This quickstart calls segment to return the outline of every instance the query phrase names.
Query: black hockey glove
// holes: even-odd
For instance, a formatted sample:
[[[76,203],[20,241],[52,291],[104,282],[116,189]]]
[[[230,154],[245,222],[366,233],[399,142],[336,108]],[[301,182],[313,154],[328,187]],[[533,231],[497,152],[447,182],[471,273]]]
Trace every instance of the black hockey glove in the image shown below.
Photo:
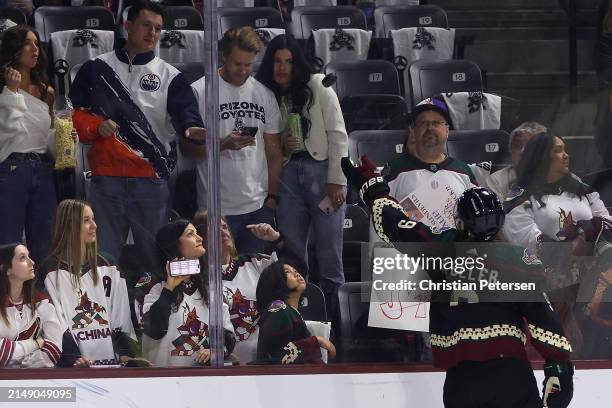
[[[371,162],[367,156],[362,156],[361,161],[361,165],[356,168],[348,157],[343,157],[341,163],[342,169],[350,184],[359,190],[360,198],[369,206],[375,199],[388,195],[390,189],[377,169],[374,163]]]
[[[564,408],[568,407],[573,395],[573,378],[574,368],[571,361],[559,362],[555,362],[547,361],[544,366],[545,379],[543,385],[543,399],[544,407],[553,408]]]

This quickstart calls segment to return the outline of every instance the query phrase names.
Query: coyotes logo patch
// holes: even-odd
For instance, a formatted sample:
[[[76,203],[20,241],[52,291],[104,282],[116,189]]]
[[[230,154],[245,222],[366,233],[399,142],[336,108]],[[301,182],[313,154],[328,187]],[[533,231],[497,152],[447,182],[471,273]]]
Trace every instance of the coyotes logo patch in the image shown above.
[[[86,327],[95,321],[101,326],[108,325],[108,321],[102,317],[102,313],[106,313],[106,309],[102,306],[95,302],[90,301],[87,292],[83,292],[79,290],[80,303],[74,308],[77,313],[72,319],[73,321],[72,329],[81,329]]]
[[[176,328],[181,335],[171,342],[175,348],[171,352],[171,356],[190,356],[196,351],[203,347],[208,349],[208,338],[209,334],[208,329],[208,325],[199,320],[199,316],[197,314],[196,308],[190,309],[188,305],[185,304],[183,314],[184,323],[180,326]]]
[[[247,340],[252,333],[256,331],[257,306],[256,301],[245,298],[238,288],[235,292],[228,288],[224,288],[224,295],[229,308],[230,318],[232,324],[238,341],[242,341]]]

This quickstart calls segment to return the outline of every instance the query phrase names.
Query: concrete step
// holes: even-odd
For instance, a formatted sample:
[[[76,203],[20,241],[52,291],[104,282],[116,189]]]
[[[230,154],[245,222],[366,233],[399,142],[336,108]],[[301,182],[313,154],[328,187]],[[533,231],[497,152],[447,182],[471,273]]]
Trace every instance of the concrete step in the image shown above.
[[[497,10],[447,10],[449,25],[456,28],[473,27],[567,27],[568,23],[568,19],[566,13],[560,9],[556,10],[518,10],[514,9],[510,10]],[[583,10],[577,14],[577,20],[579,25],[589,27],[596,26],[597,14],[595,10]]]
[[[474,44],[466,46],[464,58],[476,62],[482,69],[486,69],[490,74],[501,72],[511,73],[515,72],[522,73],[569,72],[569,49],[567,40],[526,40],[484,41],[476,40]],[[578,42],[578,71],[593,71],[592,56],[594,42],[582,40]]]
[[[561,9],[558,0],[470,0],[464,0],[460,1],[454,0],[428,0],[428,4],[435,4],[447,10],[463,10],[486,9],[505,9],[509,10],[518,9],[535,9],[546,10],[548,9],[557,10]],[[577,9],[596,9],[598,4],[598,0],[577,0]]]
[[[535,40],[565,40],[567,43],[569,35],[567,25],[560,27],[480,27],[456,28],[456,34],[458,37],[465,36],[471,36],[476,40],[491,41],[514,40],[528,41]],[[584,40],[596,40],[596,31],[595,27],[579,27],[576,38]]]

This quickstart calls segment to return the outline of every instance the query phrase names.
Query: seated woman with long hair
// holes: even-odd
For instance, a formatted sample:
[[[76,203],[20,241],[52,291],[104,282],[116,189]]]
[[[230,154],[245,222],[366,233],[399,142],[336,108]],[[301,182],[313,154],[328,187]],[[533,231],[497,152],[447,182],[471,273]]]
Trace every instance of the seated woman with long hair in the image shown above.
[[[206,364],[210,358],[209,332],[208,328],[209,316],[209,300],[208,277],[205,269],[201,268],[200,273],[192,275],[172,276],[170,272],[170,262],[178,260],[198,260],[206,254],[202,238],[198,235],[195,227],[188,220],[180,219],[163,226],[156,234],[156,241],[160,271],[163,281],[153,285],[144,297],[143,310],[144,333],[143,340],[143,350],[147,358],[157,366],[189,366]],[[227,305],[223,304],[223,320],[225,355],[228,356],[236,343]]]
[[[281,234],[265,223],[250,225],[246,226],[258,239],[269,242],[272,250],[271,254],[237,254],[234,240],[226,220],[222,217],[221,224],[221,254],[224,301],[229,307],[230,318],[233,326],[237,342],[233,354],[243,363],[247,363],[256,359],[258,332],[257,320],[258,316],[256,296],[256,288],[262,271],[268,266],[280,259],[291,262],[297,262],[298,257],[285,242]],[[208,215],[206,211],[200,211],[193,217],[193,223],[196,227],[200,236],[206,237],[208,222]]]
[[[557,294],[556,309],[563,323],[575,353],[580,352],[583,338],[574,316],[574,305],[578,290],[579,301],[590,299],[592,304],[597,305],[597,297],[601,296],[609,283],[604,272],[612,267],[612,218],[596,191],[568,170],[570,161],[562,138],[546,133],[541,133],[532,137],[525,147],[521,159],[516,168],[518,185],[508,193],[505,208],[507,214],[502,232],[510,242],[525,247],[532,255],[536,253],[547,267],[547,290],[561,289]],[[594,267],[584,260],[591,260],[579,255],[597,255]],[[597,310],[587,306],[592,319],[596,321]],[[579,290],[572,287],[576,282],[580,282]]]
[[[309,331],[303,319],[298,310],[299,301],[306,287],[305,280],[295,267],[277,260],[262,272],[258,282],[256,291],[257,303],[260,315],[257,354],[257,361],[261,363],[282,364],[315,363],[322,363],[321,348],[327,349],[330,358],[335,358],[336,350],[332,342],[322,336],[313,336]]]
[[[132,364],[139,360],[127,363],[134,358],[137,347],[136,338],[132,324],[126,282],[117,268],[110,259],[97,251],[96,236],[97,227],[91,207],[84,201],[70,199],[62,201],[58,206],[55,217],[52,251],[44,266],[46,272],[45,287],[55,306],[63,330],[67,330],[69,335],[64,337],[64,352],[60,366],[88,367],[92,365],[101,365]]]
[[[44,295],[35,291],[35,284],[34,262],[30,257],[29,251],[23,244],[9,244],[0,246],[0,367],[25,367],[30,368],[53,367],[58,363],[61,354],[62,336],[63,331],[56,316],[55,308]]]

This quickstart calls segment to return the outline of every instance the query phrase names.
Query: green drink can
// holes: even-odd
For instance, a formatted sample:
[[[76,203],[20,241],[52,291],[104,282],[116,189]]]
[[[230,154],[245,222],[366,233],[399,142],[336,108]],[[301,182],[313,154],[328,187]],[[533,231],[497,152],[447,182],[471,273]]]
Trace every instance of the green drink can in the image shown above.
[[[288,128],[291,133],[293,137],[297,138],[299,146],[295,151],[305,150],[303,138],[301,122],[301,118],[300,114],[294,113],[288,114],[287,122]]]

